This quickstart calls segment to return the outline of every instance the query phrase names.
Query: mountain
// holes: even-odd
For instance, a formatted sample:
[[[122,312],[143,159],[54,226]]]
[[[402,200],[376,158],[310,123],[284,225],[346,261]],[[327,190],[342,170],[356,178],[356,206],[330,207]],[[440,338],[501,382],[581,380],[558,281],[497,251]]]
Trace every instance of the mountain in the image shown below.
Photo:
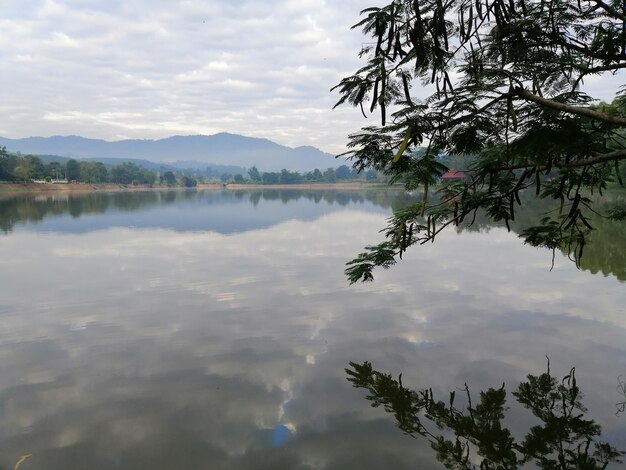
[[[176,161],[193,162],[200,166],[210,164],[236,166],[249,168],[255,165],[262,171],[279,171],[284,168],[293,171],[308,171],[318,168],[338,167],[346,162],[341,158],[335,159],[333,155],[323,152],[315,147],[307,146],[293,148],[280,145],[269,140],[226,133],[220,133],[212,135],[175,136],[158,140],[125,140],[112,142],[75,136],[31,137],[20,139],[0,138],[0,146],[5,146],[9,151],[30,154],[58,155],[69,158],[84,159],[140,159],[171,164]]]

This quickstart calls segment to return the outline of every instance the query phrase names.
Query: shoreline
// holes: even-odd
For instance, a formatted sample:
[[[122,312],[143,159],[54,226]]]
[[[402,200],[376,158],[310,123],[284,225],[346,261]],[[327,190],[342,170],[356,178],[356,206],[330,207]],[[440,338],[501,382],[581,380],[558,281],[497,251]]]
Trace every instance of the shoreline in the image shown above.
[[[314,183],[280,184],[265,185],[261,184],[239,184],[203,183],[191,188],[187,188],[179,186],[163,186],[129,185],[106,183],[0,183],[0,194],[58,193],[116,192],[133,191],[178,190],[198,189],[207,190],[231,190],[288,189],[335,190],[356,190],[377,187],[392,187],[381,183],[353,182],[340,182],[338,183]]]

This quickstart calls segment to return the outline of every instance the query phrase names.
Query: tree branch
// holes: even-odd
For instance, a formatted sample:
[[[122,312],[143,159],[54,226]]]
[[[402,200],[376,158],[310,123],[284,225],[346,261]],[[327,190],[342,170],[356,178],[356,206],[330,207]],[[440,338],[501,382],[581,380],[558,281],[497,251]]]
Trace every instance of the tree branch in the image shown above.
[[[586,164],[591,164],[600,163],[608,161],[619,160],[626,159],[626,149],[621,149],[609,153],[603,154],[596,154],[595,158],[585,160]]]
[[[591,74],[608,71],[614,71],[620,69],[626,68],[626,63],[622,63],[618,64],[614,64],[605,66],[600,66],[589,68],[580,67],[581,74]]]
[[[525,89],[517,88],[513,92],[525,100],[533,102],[542,106],[572,114],[587,117],[597,121],[622,126],[626,126],[626,118],[619,116],[613,116],[586,108],[578,107],[563,103],[558,102],[538,96]]]
[[[587,158],[579,160],[567,161],[557,161],[553,163],[552,167],[563,168],[569,168],[589,166],[618,160],[626,160],[626,149],[619,150],[604,154],[596,153],[594,157]],[[529,162],[524,162],[514,165],[499,167],[492,170],[495,171],[509,171],[523,169],[535,169],[539,171],[543,171],[547,169],[548,165],[537,165],[537,163]]]
[[[608,13],[609,13],[614,16],[614,17],[623,21],[626,21],[626,16],[616,10],[610,5],[601,0],[593,0],[596,4]]]

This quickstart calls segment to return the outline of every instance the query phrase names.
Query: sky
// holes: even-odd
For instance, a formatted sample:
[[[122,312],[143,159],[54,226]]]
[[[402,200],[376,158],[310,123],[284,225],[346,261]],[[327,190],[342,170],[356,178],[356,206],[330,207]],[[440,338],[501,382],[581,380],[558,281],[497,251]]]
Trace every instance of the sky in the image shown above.
[[[191,1],[155,0],[114,1],[110,0],[0,0],[0,61],[3,71],[0,78],[0,135],[13,138],[73,134],[109,140],[132,138],[160,138],[173,135],[212,134],[223,131],[270,139],[288,146],[313,145],[329,152],[343,151],[347,134],[362,126],[362,115],[351,107],[331,110],[338,97],[328,90],[359,66],[358,54],[362,39],[360,32],[350,30],[361,9],[371,5],[373,0],[213,0]]]
[[[208,134],[226,132],[266,138],[287,146],[312,145],[330,153],[344,152],[348,134],[374,121],[364,119],[358,110],[348,106],[332,109],[339,96],[328,90],[363,64],[357,56],[364,40],[359,30],[350,30],[362,8],[386,3],[380,0],[0,0],[0,116],[0,136],[14,138],[33,136],[74,135],[108,140],[164,138],[173,135]],[[610,99],[618,83],[614,80],[590,82],[601,97]]]

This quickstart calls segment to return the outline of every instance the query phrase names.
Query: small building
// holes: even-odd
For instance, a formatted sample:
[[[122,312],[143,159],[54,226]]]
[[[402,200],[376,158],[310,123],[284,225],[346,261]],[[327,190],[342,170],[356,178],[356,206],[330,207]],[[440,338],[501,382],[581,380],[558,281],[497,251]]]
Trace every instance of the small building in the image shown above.
[[[448,171],[441,175],[441,180],[446,181],[461,180],[465,180],[466,178],[466,173],[461,171],[451,170]]]

